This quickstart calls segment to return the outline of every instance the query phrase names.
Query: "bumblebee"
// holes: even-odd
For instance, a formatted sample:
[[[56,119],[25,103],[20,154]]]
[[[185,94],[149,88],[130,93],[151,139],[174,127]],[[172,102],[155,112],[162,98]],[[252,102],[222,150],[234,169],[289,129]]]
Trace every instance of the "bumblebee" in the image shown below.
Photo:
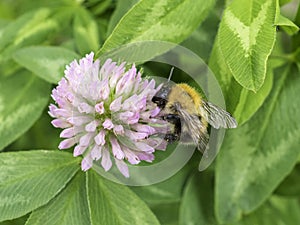
[[[217,129],[221,127],[226,128],[237,128],[237,123],[230,113],[215,105],[204,100],[202,96],[193,88],[187,84],[184,83],[171,85],[169,81],[162,86],[162,87],[154,96],[152,100],[161,110],[159,116],[173,125],[171,131],[164,136],[165,140],[170,143],[177,141],[188,144],[192,143],[196,144],[198,149],[203,152],[205,151],[209,139],[208,132],[208,128],[209,124],[213,127]]]

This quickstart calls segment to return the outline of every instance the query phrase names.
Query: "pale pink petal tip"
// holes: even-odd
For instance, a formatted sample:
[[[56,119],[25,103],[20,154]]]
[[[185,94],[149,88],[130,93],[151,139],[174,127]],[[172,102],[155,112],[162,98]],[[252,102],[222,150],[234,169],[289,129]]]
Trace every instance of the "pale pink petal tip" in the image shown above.
[[[121,107],[122,97],[121,95],[120,97],[119,97],[113,101],[110,105],[110,110],[114,112],[115,112],[119,111]]]
[[[76,146],[75,147],[73,152],[73,156],[76,157],[83,154],[87,147],[86,146],[82,146],[78,145]]]
[[[96,112],[100,114],[103,114],[105,110],[104,107],[104,102],[101,102],[97,104],[96,103],[95,108]]]
[[[101,158],[102,154],[102,146],[95,145],[91,151],[91,156],[93,160],[99,160]]]
[[[158,107],[155,108],[155,109],[151,111],[151,117],[155,117],[156,116],[160,113],[161,109]]]
[[[124,152],[122,151],[121,147],[118,142],[114,137],[110,137],[110,141],[112,146],[112,152],[115,158],[120,159],[120,160],[124,158],[125,156]]]
[[[92,158],[88,156],[89,157],[84,157],[81,163],[81,167],[83,171],[86,171],[92,167],[93,163],[93,162]]]
[[[108,171],[112,166],[112,162],[110,156],[110,154],[107,149],[103,149],[103,154],[101,164],[105,171]]]
[[[96,120],[93,120],[93,121],[89,123],[85,126],[85,130],[88,132],[95,132],[97,128],[97,127],[99,124],[100,123]]]
[[[106,131],[102,130],[99,132],[100,133],[96,135],[94,139],[94,141],[95,141],[97,145],[101,145],[102,146],[106,143],[105,140],[105,132]]]
[[[70,139],[66,139],[62,141],[61,141],[58,147],[60,149],[67,149],[71,147],[76,144],[76,139],[74,138],[68,138]]]
[[[113,129],[115,134],[118,135],[123,135],[124,133],[124,127],[121,125],[116,125]]]
[[[111,130],[114,126],[114,125],[110,119],[105,119],[104,123],[102,124],[105,129]]]
[[[127,164],[122,160],[115,159],[115,162],[118,169],[124,176],[128,178],[130,176],[129,174],[129,170]]]
[[[78,107],[78,111],[81,113],[89,113],[93,112],[93,107],[88,104],[84,102],[82,103],[80,103]]]
[[[71,126],[70,123],[67,122],[61,119],[55,119],[51,121],[51,123],[54,127],[59,128],[66,128]]]

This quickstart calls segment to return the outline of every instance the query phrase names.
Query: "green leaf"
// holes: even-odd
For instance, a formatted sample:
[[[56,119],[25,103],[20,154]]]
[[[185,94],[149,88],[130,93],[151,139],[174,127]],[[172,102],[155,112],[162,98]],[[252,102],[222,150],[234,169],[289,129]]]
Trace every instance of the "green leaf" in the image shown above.
[[[297,51],[295,50],[299,49],[300,43],[300,32],[297,33],[297,34],[292,37],[292,50]],[[300,26],[300,4],[298,4],[298,8],[296,14],[296,18],[295,16],[294,22],[299,28]],[[298,64],[300,64],[300,58],[298,54]],[[300,65],[298,65],[298,66],[300,70]]]
[[[181,195],[182,187],[186,179],[187,173],[182,170],[180,170],[177,174],[170,178],[162,182],[155,184],[147,186],[135,187],[131,187],[132,190],[140,197],[145,201],[148,203],[153,204],[166,203],[175,202],[179,202],[181,197]]]
[[[196,167],[197,169],[200,159],[200,154],[195,154],[189,161],[185,166],[174,175],[166,180],[162,181],[162,182],[146,186],[134,186],[130,188],[141,198],[148,204],[155,205],[165,204],[172,203],[176,203],[180,202],[182,193],[182,189],[186,182],[188,176]],[[156,154],[155,157],[156,157],[155,162],[160,155]],[[170,150],[171,154],[173,149],[167,149]],[[168,152],[162,153],[162,154],[166,154]],[[173,146],[168,146],[171,147]],[[161,152],[156,152],[159,153]]]
[[[27,13],[19,18],[15,21],[11,23],[2,30],[0,34],[0,62],[9,59],[11,55],[15,50],[24,46],[44,42],[51,33],[58,29],[58,25],[57,21],[53,18],[50,17],[52,12],[48,9],[42,9],[44,8],[31,12]]]
[[[294,67],[289,66],[285,66],[276,71],[277,78],[271,93],[264,104],[251,120],[234,130],[228,130],[217,160],[216,171],[216,183],[215,204],[217,219],[222,223],[231,222],[239,220],[244,213],[250,213],[266,200],[282,180],[289,174],[296,163],[299,155],[300,137],[300,125],[299,121],[300,115],[300,98],[295,98],[300,88],[300,78]]]
[[[0,222],[0,225],[24,225],[26,222],[28,218],[28,215],[25,215],[25,216],[17,218],[17,219],[2,221],[4,222]]]
[[[0,11],[1,19],[9,19],[16,13],[12,10],[14,9],[11,7],[11,2],[1,1],[0,4]]]
[[[277,10],[275,22],[275,25],[280,26],[287,34],[291,36],[295,34],[299,31],[299,27],[288,18],[282,15],[281,15],[280,11],[281,10]],[[277,0],[277,8],[279,9],[279,3]]]
[[[279,0],[279,2],[280,6],[284,5],[292,1],[293,0]]]
[[[253,93],[253,92],[246,89],[239,85],[234,78],[233,75],[227,66],[223,57],[220,51],[218,40],[217,38],[214,45],[209,62],[209,66],[218,80],[222,89],[226,102],[227,110],[233,114],[239,125],[241,125],[250,119],[254,114],[262,105],[266,98],[269,94],[271,90],[273,82],[273,70],[270,63],[268,66],[266,78],[263,85],[257,93]]]
[[[180,208],[179,220],[179,224],[185,225],[188,224],[194,225],[199,224],[217,224],[214,216],[213,205],[213,174],[210,170],[209,172],[205,172],[201,173],[197,172],[190,177],[184,190],[182,201]]]
[[[50,117],[48,113],[48,108],[45,108],[45,109],[42,114],[32,127],[21,136],[8,147],[9,151],[17,151],[20,149],[57,149],[58,146],[61,141],[60,135],[61,129],[58,129],[53,126],[50,125],[53,118]]]
[[[34,211],[30,216],[26,224],[27,225],[70,225],[68,224],[76,225],[80,225],[91,224],[89,216],[89,209],[86,194],[85,178],[85,174],[79,171],[63,191],[51,201],[46,205]]]
[[[298,4],[298,8],[296,13],[295,24],[298,24],[296,25],[300,26],[300,4]]]
[[[290,20],[287,18],[279,14],[277,18],[276,19],[275,25],[280,26],[287,34],[292,35],[296,34],[299,30],[299,27]]]
[[[178,218],[180,202],[172,202],[168,203],[152,204],[151,203],[150,207],[153,212],[157,217],[161,224],[166,225],[178,225]]]
[[[220,26],[218,38],[219,46],[225,62],[229,69],[232,73],[237,82],[247,89],[256,92],[260,89],[264,82],[267,68],[267,60],[275,42],[276,25],[274,27],[276,12],[276,4],[274,0],[233,0],[224,12]]]
[[[103,0],[101,1],[94,1],[94,4],[96,5],[90,7],[89,11],[94,15],[99,16],[103,16],[108,10],[110,13],[110,9],[115,5],[115,2],[112,0]],[[93,4],[93,1],[90,1],[91,5]],[[87,8],[89,8],[88,6]]]
[[[139,41],[152,40],[168,41],[178,43],[182,41],[194,31],[204,19],[215,2],[214,0],[203,1],[183,0],[141,0],[129,10],[121,20],[112,33],[108,38],[100,50],[97,55],[107,52],[122,45]],[[189,15],[187,16],[178,16],[180,15]]]
[[[136,4],[139,0],[128,0],[126,1],[122,0],[118,0],[117,3],[116,8],[111,17],[109,22],[107,30],[107,34],[111,34],[113,30],[119,22],[124,15],[132,8],[132,6]]]
[[[36,225],[42,224],[57,225],[79,224],[77,225],[88,224],[111,224],[115,225],[120,224],[124,225],[129,224],[149,224],[154,225],[159,223],[156,218],[146,205],[132,192],[125,186],[111,182],[92,171],[87,173],[79,172],[72,180],[64,190],[50,202],[42,207],[34,211],[29,218],[26,224],[27,225],[35,224]]]
[[[75,158],[69,153],[54,151],[34,150],[36,151],[25,151],[0,153],[0,212],[1,210],[0,221],[16,218],[26,214],[31,211],[45,204],[61,191],[79,168],[79,162],[78,158]]]
[[[198,55],[199,56],[206,62],[207,62],[211,53],[217,32],[219,26],[220,20],[217,9],[216,8],[220,7],[223,5],[217,3],[215,9],[211,10],[209,14],[205,20],[186,40],[181,43],[181,45],[188,48]]]
[[[40,116],[44,108],[48,102],[50,89],[50,85],[36,77],[32,75],[28,75],[26,72],[21,74],[15,75],[6,78],[0,76],[0,146],[0,150],[1,150],[20,136],[31,127],[34,123]]]
[[[300,224],[300,213],[299,215],[300,208],[299,204],[298,199],[294,198],[287,198],[279,197],[274,195],[263,205],[260,207],[253,213],[244,217],[242,220],[232,225],[252,225],[256,224],[261,225],[259,224],[266,225],[287,225]]]
[[[10,21],[0,18],[0,35],[2,33],[2,29],[4,29],[10,22]]]
[[[89,171],[87,175],[88,203],[89,203],[91,222],[91,224],[102,224],[125,225],[137,224],[150,225],[155,225],[159,224],[158,220],[144,202],[133,193],[128,187],[118,184],[109,181],[97,174],[93,171]]]
[[[254,93],[244,88],[241,88],[241,91],[239,97],[239,101],[237,104],[233,113],[234,116],[240,125],[244,123],[250,119],[254,114],[262,105],[265,100],[269,94],[272,88],[273,82],[273,72],[271,67],[270,66],[267,70],[267,74],[263,85],[257,93]]]
[[[292,196],[299,197],[300,195],[300,186],[299,182],[300,178],[300,164],[297,164],[294,169],[285,179],[278,187],[276,190],[276,194],[287,196]]]
[[[82,55],[85,54],[92,52],[90,51],[94,51],[96,52],[99,48],[99,33],[96,21],[90,13],[90,12],[83,8],[79,8],[76,12],[74,20],[73,31],[75,39],[75,43],[77,48]]]
[[[26,68],[31,71],[38,76],[48,82],[56,84],[63,76],[66,65],[70,63],[73,59],[77,59],[80,57],[74,52],[61,47],[39,46],[29,47],[23,48],[15,52],[13,59],[22,66]]]

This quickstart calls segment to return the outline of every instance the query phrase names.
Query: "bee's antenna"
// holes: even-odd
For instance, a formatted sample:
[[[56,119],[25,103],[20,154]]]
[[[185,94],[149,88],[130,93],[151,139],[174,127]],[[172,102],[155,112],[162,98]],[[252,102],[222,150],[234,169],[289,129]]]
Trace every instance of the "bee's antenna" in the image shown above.
[[[172,67],[168,78],[168,83],[170,81],[173,73],[174,67]]]

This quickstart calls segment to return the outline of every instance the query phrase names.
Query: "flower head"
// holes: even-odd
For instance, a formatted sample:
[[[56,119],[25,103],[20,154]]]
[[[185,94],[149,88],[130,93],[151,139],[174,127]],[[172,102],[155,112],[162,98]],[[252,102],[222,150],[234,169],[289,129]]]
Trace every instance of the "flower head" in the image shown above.
[[[160,87],[155,88],[155,81],[142,79],[141,74],[134,65],[130,69],[126,70],[125,63],[118,65],[110,59],[106,60],[101,67],[99,60],[93,61],[94,54],[91,53],[80,60],[79,64],[75,59],[71,64],[66,67],[65,75],[52,92],[52,97],[56,103],[49,106],[49,115],[55,118],[52,122],[53,126],[64,129],[59,136],[64,139],[59,145],[59,149],[66,149],[74,146],[74,156],[83,155],[83,159],[81,164],[82,170],[86,171],[92,167],[93,161],[101,164],[106,172],[111,168],[113,163],[111,159],[112,157],[117,167],[124,176],[129,177],[128,167],[124,160],[131,164],[138,164],[142,160],[150,162],[154,159],[154,154],[155,149],[165,150],[166,142],[157,134],[161,133],[161,129],[167,122],[154,118],[160,111],[157,107],[151,100]]]

